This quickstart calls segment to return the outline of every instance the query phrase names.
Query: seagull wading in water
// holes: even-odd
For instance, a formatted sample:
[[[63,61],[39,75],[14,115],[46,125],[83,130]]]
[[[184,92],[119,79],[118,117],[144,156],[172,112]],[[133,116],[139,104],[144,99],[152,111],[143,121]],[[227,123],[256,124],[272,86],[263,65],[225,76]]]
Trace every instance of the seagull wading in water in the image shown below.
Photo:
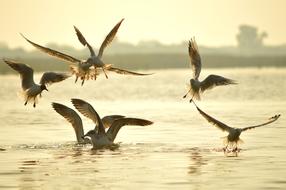
[[[252,129],[263,126],[267,125],[276,121],[280,116],[280,114],[274,116],[269,118],[267,122],[257,125],[241,128],[234,128],[227,125],[221,122],[202,111],[195,103],[193,100],[193,102],[199,112],[205,119],[216,127],[224,131],[228,132],[228,136],[224,137],[224,143],[226,146],[224,149],[225,152],[229,146],[230,147],[231,147],[233,151],[236,151],[237,149],[237,144],[241,142],[242,143],[243,141],[239,138],[241,133],[247,130]]]
[[[102,69],[107,79],[108,77],[105,71],[106,70],[118,73],[118,74],[133,75],[143,76],[146,75],[151,75],[149,74],[145,74],[134,72],[113,67],[111,64],[106,64],[101,60],[103,53],[104,49],[111,43],[115,36],[120,26],[124,19],[123,19],[118,23],[117,23],[107,36],[101,45],[98,55],[96,55],[93,49],[90,44],[86,41],[84,37],[78,29],[74,26],[75,31],[77,36],[79,40],[83,45],[88,47],[90,51],[90,57],[86,60],[80,60],[71,56],[49,48],[40,45],[33,42],[28,39],[22,34],[21,34],[23,38],[33,46],[39,50],[52,56],[60,59],[65,61],[69,64],[71,71],[76,77],[75,81],[76,83],[79,77],[82,81],[82,86],[85,80],[91,79],[95,80],[99,72],[98,68],[102,68]]]
[[[70,77],[69,75],[62,73],[49,72],[45,72],[42,76],[40,80],[40,83],[38,84],[35,83],[33,77],[33,69],[27,65],[17,62],[9,60],[3,59],[4,62],[20,74],[23,93],[21,94],[24,96],[25,100],[24,106],[25,104],[26,106],[28,102],[33,101],[33,107],[36,107],[37,99],[38,96],[42,97],[41,96],[42,91],[44,90],[48,91],[47,86],[47,85],[65,80],[66,78]]]
[[[192,97],[190,100],[191,103],[193,98],[200,100],[200,95],[206,90],[212,89],[213,87],[217,86],[233,84],[237,84],[235,81],[221,76],[215,75],[210,75],[202,81],[199,81],[199,77],[201,70],[201,58],[199,53],[197,44],[194,38],[189,41],[189,44],[188,49],[189,53],[190,61],[193,72],[193,77],[190,81],[190,88],[187,93],[182,98],[186,98],[189,93]]]
[[[52,105],[56,112],[57,112],[69,121],[72,125],[75,131],[76,137],[78,143],[92,143],[94,149],[103,148],[114,144],[113,143],[115,138],[122,126],[129,125],[135,125],[142,126],[151,125],[153,122],[147,120],[136,118],[130,118],[120,115],[112,115],[106,116],[101,119],[97,113],[92,106],[88,103],[80,99],[72,99],[72,102],[76,109],[85,116],[90,119],[96,124],[95,129],[91,130],[84,136],[84,132],[81,118],[75,111],[61,104],[56,103],[52,103]],[[92,139],[86,138],[88,136]],[[108,129],[106,133],[105,129]]]

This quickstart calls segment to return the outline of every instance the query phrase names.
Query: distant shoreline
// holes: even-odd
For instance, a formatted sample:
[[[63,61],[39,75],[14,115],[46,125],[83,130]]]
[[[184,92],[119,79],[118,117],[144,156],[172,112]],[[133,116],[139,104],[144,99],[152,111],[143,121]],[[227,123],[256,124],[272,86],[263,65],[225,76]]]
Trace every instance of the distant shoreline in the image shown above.
[[[112,64],[117,67],[122,68],[133,70],[152,70],[161,69],[184,68],[189,68],[189,56],[186,54],[157,54],[127,54],[107,55],[103,58],[104,62]],[[202,63],[204,68],[231,68],[254,67],[286,67],[286,56],[248,56],[226,55],[217,55],[219,54],[211,55],[212,54],[206,55],[202,55]],[[35,57],[36,58],[30,57],[31,58],[23,57],[4,57],[10,59],[22,62],[29,65],[34,68],[35,71],[68,71],[68,64],[62,61],[42,55],[43,58]],[[0,74],[13,73],[13,71],[1,60],[0,69]]]

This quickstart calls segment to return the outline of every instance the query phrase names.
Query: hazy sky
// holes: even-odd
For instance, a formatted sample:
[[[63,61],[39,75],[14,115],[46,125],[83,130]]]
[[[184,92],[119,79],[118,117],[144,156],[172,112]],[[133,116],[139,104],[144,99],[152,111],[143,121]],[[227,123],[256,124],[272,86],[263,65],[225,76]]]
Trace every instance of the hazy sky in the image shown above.
[[[31,47],[19,36],[20,31],[32,40],[41,44],[45,44],[49,42],[55,42],[59,44],[68,44],[77,48],[81,48],[73,30],[73,25],[77,26],[94,47],[98,47],[111,29],[121,18],[126,18],[117,34],[118,39],[136,44],[141,40],[157,40],[165,44],[176,43],[186,40],[195,35],[199,44],[211,46],[232,45],[236,44],[235,36],[238,32],[238,26],[241,24],[250,24],[258,27],[260,32],[265,30],[269,35],[264,43],[273,45],[286,43],[286,0],[79,0],[1,0],[0,4],[1,9],[0,16],[1,29],[0,42],[7,42],[10,47],[18,47],[20,46],[31,49]]]

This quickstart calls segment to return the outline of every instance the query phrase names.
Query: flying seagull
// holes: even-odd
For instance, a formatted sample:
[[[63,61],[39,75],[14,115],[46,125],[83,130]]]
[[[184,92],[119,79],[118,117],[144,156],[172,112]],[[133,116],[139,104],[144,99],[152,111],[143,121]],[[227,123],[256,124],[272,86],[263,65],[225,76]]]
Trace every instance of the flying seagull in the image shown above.
[[[24,106],[25,104],[26,106],[28,102],[33,101],[33,107],[36,107],[37,100],[38,94],[41,98],[41,94],[43,90],[44,90],[48,91],[47,86],[47,85],[65,80],[66,78],[70,77],[69,75],[62,73],[49,72],[45,72],[42,76],[39,84],[35,84],[33,77],[33,69],[29,66],[28,65],[17,62],[11,60],[3,59],[3,61],[20,74],[23,93],[25,100]]]
[[[193,77],[190,81],[190,88],[187,93],[182,98],[186,98],[189,93],[193,97],[190,99],[190,103],[191,102],[193,98],[200,100],[200,95],[206,90],[212,89],[213,88],[217,86],[233,84],[237,84],[234,80],[222,77],[223,76],[214,75],[210,75],[202,81],[199,81],[199,77],[201,70],[201,59],[198,48],[197,44],[194,38],[189,41],[189,44],[188,49],[189,53],[190,61],[193,72]]]
[[[129,118],[125,117],[119,118],[114,120],[110,126],[107,131],[105,131],[105,127],[103,119],[101,119],[97,112],[94,109],[90,104],[80,99],[72,99],[72,102],[76,109],[85,116],[93,121],[96,125],[95,129],[90,131],[83,136],[84,137],[90,136],[93,145],[93,149],[97,149],[107,147],[114,145],[114,141],[118,133],[121,128],[122,127],[126,125],[131,125],[144,126],[153,124],[153,122],[148,120],[136,118]]]
[[[78,111],[88,118],[92,120],[95,124],[95,128],[85,135],[84,134],[83,126],[82,121],[79,115],[72,109],[64,105],[57,103],[52,103],[52,106],[56,112],[63,116],[67,121],[71,123],[74,129],[78,143],[81,144],[91,143],[90,139],[85,137],[93,133],[96,137],[91,136],[91,138],[95,138],[95,142],[93,143],[95,148],[100,148],[107,145],[112,145],[115,138],[118,132],[122,126],[127,125],[138,125],[143,126],[152,124],[152,122],[143,119],[133,118],[128,118],[124,116],[120,115],[110,115],[106,116],[99,120],[98,121],[97,115],[98,115],[91,105],[84,101],[79,99],[72,99],[72,102],[75,106]],[[100,127],[99,122],[101,122],[104,130]],[[99,140],[97,139],[105,139],[107,138],[108,140],[106,144],[106,140]],[[105,129],[108,129],[106,133]],[[103,145],[101,146],[102,142],[103,141]]]
[[[21,35],[26,41],[39,50],[51,56],[55,57],[64,61],[68,63],[72,74],[76,76],[75,83],[79,77],[82,81],[82,86],[85,80],[91,79],[95,80],[100,73],[98,69],[102,68],[102,69],[107,79],[107,76],[105,70],[117,73],[117,74],[130,75],[135,75],[140,76],[149,75],[151,74],[146,74],[134,72],[114,67],[110,64],[104,64],[101,58],[103,54],[103,51],[108,44],[112,41],[123,19],[111,30],[111,31],[106,37],[101,46],[99,50],[98,56],[95,55],[94,51],[91,46],[87,42],[79,30],[74,26],[77,35],[79,40],[83,45],[88,47],[90,51],[90,57],[86,60],[80,60],[71,56],[52,49],[45,47],[33,42],[27,38],[22,34]]]
[[[233,151],[236,151],[237,149],[237,144],[240,142],[244,142],[239,138],[241,133],[247,130],[263,126],[267,125],[276,121],[280,116],[280,114],[274,116],[269,118],[267,122],[257,125],[241,128],[234,128],[227,125],[221,122],[202,111],[195,103],[193,100],[193,102],[199,112],[205,119],[216,127],[224,131],[228,132],[228,136],[225,137],[225,141],[223,142],[227,145],[226,146],[224,149],[225,152],[229,146],[230,147],[231,147]]]

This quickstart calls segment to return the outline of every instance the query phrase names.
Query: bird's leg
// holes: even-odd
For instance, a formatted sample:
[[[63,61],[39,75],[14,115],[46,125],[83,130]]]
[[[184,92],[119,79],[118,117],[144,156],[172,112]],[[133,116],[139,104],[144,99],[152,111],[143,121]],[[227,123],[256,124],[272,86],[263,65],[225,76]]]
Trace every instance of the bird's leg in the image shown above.
[[[81,85],[82,87],[85,81],[85,79],[83,79]]]
[[[26,100],[24,104],[26,106],[28,102],[28,100]]]
[[[36,97],[34,97],[34,101],[33,105],[34,109],[36,106]]]
[[[237,152],[238,148],[237,147],[237,143],[236,143],[234,148],[233,151],[233,152]]]
[[[105,71],[104,67],[102,67],[102,69],[105,75],[106,79],[108,79],[108,77]]]
[[[193,94],[193,95],[189,102],[191,103],[193,100],[195,94]]]
[[[185,98],[186,98],[188,94],[191,90],[190,88],[187,93],[182,97]]]
[[[229,143],[227,143],[226,147],[223,148],[224,152],[226,152],[228,147]]]
[[[77,82],[78,78],[78,76],[76,76],[75,83]]]

